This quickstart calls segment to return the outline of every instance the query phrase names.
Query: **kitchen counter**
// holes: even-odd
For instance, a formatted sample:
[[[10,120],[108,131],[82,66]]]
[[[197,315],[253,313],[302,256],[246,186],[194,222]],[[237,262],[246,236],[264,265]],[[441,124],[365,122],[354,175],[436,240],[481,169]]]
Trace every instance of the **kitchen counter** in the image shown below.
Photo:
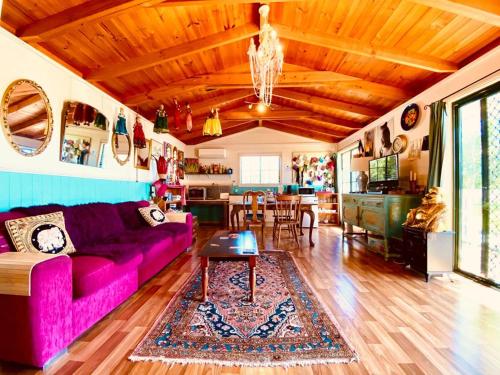
[[[218,224],[222,224],[225,228],[229,227],[229,199],[206,199],[204,200],[200,199],[192,200],[187,199],[186,206],[188,210],[198,217],[199,224],[207,224],[211,225]],[[222,211],[221,213],[219,207],[221,207]]]

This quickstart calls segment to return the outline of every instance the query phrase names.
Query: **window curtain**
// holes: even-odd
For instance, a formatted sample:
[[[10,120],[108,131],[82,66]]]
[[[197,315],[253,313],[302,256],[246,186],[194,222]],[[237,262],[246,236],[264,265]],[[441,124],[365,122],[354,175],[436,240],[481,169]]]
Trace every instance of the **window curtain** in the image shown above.
[[[441,184],[441,179],[443,160],[444,156],[445,138],[446,103],[442,101],[438,101],[431,104],[431,110],[429,132],[429,165],[428,174],[427,191],[432,187],[439,187]]]

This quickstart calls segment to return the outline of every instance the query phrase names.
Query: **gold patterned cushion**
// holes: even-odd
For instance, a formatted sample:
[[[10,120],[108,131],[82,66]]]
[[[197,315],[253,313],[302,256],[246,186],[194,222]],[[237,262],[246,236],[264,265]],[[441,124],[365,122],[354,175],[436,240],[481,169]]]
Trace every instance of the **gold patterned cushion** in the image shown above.
[[[66,254],[70,254],[76,251],[67,231],[66,232],[64,217],[62,211],[48,214],[28,217],[6,221],[5,224],[12,241],[15,247],[18,252],[33,253]]]
[[[150,226],[154,227],[165,223],[170,222],[160,208],[156,205],[151,205],[148,207],[143,207],[138,209],[142,216]]]

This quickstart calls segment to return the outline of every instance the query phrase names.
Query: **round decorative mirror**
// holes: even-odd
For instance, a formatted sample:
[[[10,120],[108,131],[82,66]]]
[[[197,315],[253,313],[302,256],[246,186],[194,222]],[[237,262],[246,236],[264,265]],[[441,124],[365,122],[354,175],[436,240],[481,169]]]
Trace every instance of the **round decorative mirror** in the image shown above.
[[[9,142],[16,151],[26,156],[34,156],[40,154],[47,146],[51,138],[53,126],[53,121],[52,112],[48,98],[42,88],[37,84],[30,80],[17,80],[10,85],[5,92],[2,101],[2,127]]]
[[[120,165],[125,165],[128,161],[130,157],[132,146],[131,140],[129,134],[120,134],[114,133],[112,139],[112,145],[113,155]]]

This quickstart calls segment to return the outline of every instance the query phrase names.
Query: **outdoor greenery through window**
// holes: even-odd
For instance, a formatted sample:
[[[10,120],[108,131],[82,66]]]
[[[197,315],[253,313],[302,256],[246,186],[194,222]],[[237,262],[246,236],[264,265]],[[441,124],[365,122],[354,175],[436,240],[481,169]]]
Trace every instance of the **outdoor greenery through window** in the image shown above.
[[[347,193],[359,190],[358,189],[357,179],[359,172],[351,172],[351,160],[353,156],[359,153],[357,146],[343,153],[341,157],[342,179],[342,193]]]
[[[496,284],[500,284],[500,107],[500,83],[463,100],[455,105],[455,118],[456,164],[458,168],[456,181],[458,194],[456,204],[458,239],[458,268],[464,272],[489,281]]]
[[[281,164],[279,155],[245,155],[240,157],[240,183],[244,185],[276,185],[280,184],[280,172]]]

